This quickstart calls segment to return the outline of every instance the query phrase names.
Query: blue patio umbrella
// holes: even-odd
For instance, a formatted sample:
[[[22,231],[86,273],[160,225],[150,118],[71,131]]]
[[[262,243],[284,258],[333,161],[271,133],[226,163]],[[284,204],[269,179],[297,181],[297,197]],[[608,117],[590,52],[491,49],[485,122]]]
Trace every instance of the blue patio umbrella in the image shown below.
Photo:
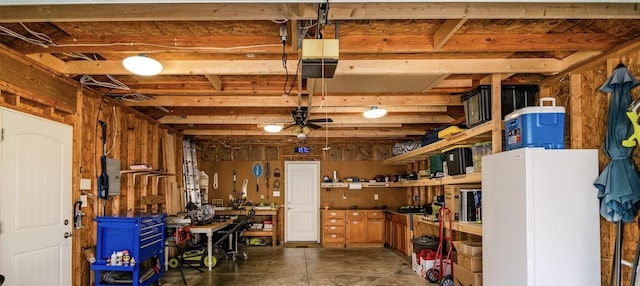
[[[619,64],[611,76],[602,86],[599,91],[612,93],[609,106],[607,129],[604,151],[610,160],[594,184],[598,189],[598,196],[600,200],[600,213],[606,220],[617,223],[616,252],[614,256],[614,275],[617,280],[615,285],[619,285],[620,273],[620,259],[621,241],[623,222],[632,222],[640,208],[640,176],[631,158],[632,148],[622,146],[622,141],[628,138],[633,132],[633,126],[626,116],[626,110],[632,101],[630,91],[640,83],[623,64]]]

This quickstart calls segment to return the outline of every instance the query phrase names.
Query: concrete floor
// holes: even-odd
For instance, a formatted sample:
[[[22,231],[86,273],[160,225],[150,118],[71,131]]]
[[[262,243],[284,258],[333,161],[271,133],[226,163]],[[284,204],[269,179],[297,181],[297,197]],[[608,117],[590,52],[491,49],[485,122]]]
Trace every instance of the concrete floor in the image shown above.
[[[254,247],[243,247],[248,255],[248,260],[240,259],[236,262],[229,260],[223,260],[210,272],[206,269],[201,273],[188,267],[184,269],[188,285],[219,285],[230,286],[237,285],[248,286],[252,285],[267,286],[302,286],[347,285],[351,286],[364,285],[390,285],[415,286],[433,285],[412,271],[410,262],[388,249],[384,248],[368,248],[346,249],[314,248]],[[169,269],[161,280],[163,286],[184,285],[179,270]]]

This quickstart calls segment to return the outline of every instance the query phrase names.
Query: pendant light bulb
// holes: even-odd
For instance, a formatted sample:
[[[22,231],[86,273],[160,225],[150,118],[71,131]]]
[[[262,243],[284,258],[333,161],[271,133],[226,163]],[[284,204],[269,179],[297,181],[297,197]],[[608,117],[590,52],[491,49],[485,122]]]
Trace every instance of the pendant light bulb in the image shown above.
[[[382,117],[386,115],[387,111],[386,109],[379,108],[376,106],[372,106],[371,109],[368,110],[363,113],[363,116],[370,119],[373,119]]]
[[[125,69],[137,75],[147,76],[151,76],[159,74],[163,68],[162,64],[156,60],[151,58],[144,54],[139,54],[139,55],[128,57],[123,60],[122,63]]]

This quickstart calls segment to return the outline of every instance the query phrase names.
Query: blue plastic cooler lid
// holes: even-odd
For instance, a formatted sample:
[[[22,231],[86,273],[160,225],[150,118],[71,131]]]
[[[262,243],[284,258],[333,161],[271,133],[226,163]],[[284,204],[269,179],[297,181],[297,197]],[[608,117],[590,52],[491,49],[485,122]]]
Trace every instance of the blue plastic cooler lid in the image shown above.
[[[525,114],[542,113],[565,113],[565,107],[560,106],[556,106],[556,102],[555,98],[544,97],[546,98],[540,98],[540,106],[525,107],[514,111],[510,113],[505,116],[504,121],[507,121],[516,118]],[[545,106],[543,102],[551,102],[552,106]]]

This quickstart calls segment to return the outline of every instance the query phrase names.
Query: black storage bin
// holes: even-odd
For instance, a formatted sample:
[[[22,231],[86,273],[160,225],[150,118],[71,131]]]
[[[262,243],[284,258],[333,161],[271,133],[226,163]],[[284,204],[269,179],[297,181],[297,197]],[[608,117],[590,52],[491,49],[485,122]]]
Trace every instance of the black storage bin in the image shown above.
[[[491,85],[480,85],[475,89],[461,96],[464,108],[466,122],[466,126],[470,128],[491,120]],[[518,109],[528,106],[532,106],[536,105],[535,100],[539,90],[538,85],[503,85],[501,91],[501,120],[508,114]]]
[[[466,145],[457,145],[443,151],[444,155],[444,162],[447,162],[447,169],[449,175],[453,175],[466,174],[466,167],[473,166],[472,153],[470,146]]]
[[[438,237],[432,236],[417,236],[419,237],[414,237],[412,240],[413,248],[413,252],[417,254],[420,250],[427,249],[432,250],[435,252],[437,251],[439,243],[439,241]]]

